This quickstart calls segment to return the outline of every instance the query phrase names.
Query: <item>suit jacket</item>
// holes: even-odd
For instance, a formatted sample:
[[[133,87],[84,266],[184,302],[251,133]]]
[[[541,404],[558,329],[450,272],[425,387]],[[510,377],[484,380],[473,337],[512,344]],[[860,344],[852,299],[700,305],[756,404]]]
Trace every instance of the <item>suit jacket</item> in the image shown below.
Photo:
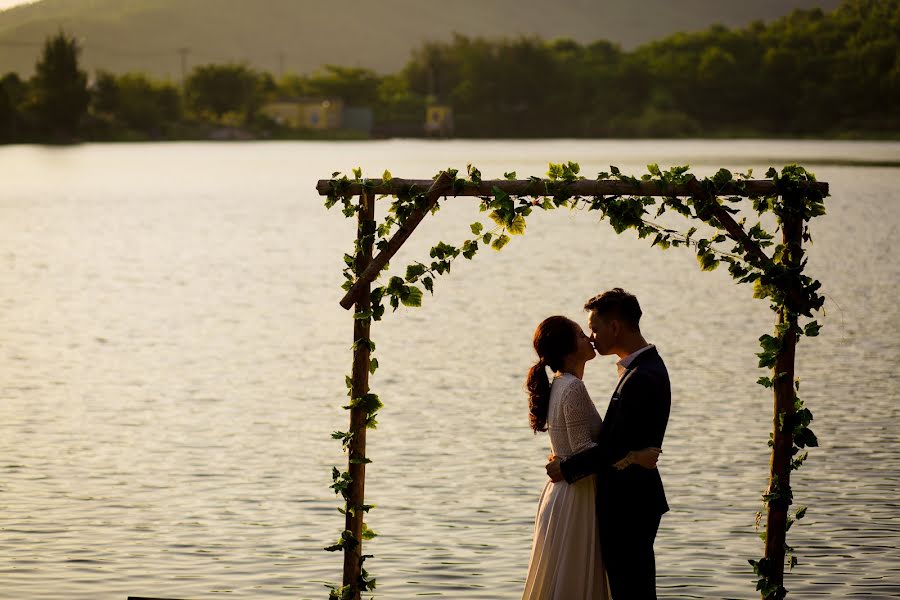
[[[564,477],[571,483],[593,473],[598,474],[598,509],[602,512],[613,510],[620,515],[646,514],[650,516],[658,516],[669,510],[659,471],[632,465],[620,471],[611,466],[630,451],[650,447],[662,447],[671,405],[671,389],[667,369],[655,348],[651,348],[636,356],[620,379],[605,416],[597,446],[563,460],[561,466]]]

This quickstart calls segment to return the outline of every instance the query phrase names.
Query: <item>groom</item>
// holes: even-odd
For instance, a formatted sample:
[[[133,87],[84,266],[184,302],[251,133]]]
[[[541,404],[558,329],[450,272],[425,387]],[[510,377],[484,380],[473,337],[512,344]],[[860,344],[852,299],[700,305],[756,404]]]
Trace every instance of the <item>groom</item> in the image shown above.
[[[555,459],[546,465],[547,473],[553,481],[574,482],[590,474],[597,474],[597,500],[601,547],[613,600],[656,600],[656,594],[653,544],[662,515],[669,509],[658,470],[632,465],[620,470],[612,466],[630,452],[650,447],[661,448],[670,410],[671,392],[667,370],[654,346],[647,343],[641,333],[639,323],[642,314],[637,298],[618,287],[591,298],[584,308],[590,312],[589,323],[595,348],[600,355],[617,355],[620,359],[617,363],[620,378],[605,415],[598,445],[564,460]]]

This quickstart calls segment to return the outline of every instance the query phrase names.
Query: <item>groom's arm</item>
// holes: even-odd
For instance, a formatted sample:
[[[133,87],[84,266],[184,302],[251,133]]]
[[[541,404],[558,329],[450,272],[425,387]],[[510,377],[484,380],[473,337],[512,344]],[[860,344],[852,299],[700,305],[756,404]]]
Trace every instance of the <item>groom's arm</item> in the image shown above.
[[[560,466],[560,474],[567,482],[572,483],[592,474],[596,473],[622,459],[627,451],[619,448],[613,443],[618,434],[610,425],[614,425],[605,422],[597,442],[596,446],[575,454],[561,461]]]
[[[621,390],[622,414],[615,430],[603,429],[597,446],[572,456],[561,462],[560,467],[561,475],[567,482],[572,483],[584,477],[598,472],[622,459],[629,451],[647,448],[661,448],[669,415],[671,398],[668,380],[642,373],[635,373]]]
[[[560,462],[560,467],[563,478],[569,483],[573,483],[589,475],[596,473],[606,466],[616,462],[620,457],[613,459],[610,449],[607,444],[604,444],[601,437],[601,441],[595,446],[579,453],[573,455]]]

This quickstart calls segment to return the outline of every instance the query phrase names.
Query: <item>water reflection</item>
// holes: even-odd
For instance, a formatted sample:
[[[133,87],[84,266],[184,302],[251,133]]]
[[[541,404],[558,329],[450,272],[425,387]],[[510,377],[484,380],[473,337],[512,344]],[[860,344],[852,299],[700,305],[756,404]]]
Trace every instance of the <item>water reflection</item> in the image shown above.
[[[323,583],[339,579],[340,557],[320,551],[337,536],[341,523],[330,485],[330,466],[344,460],[329,433],[345,427],[343,375],[349,370],[350,321],[339,306],[341,255],[352,247],[353,224],[322,208],[313,182],[339,168],[417,177],[473,162],[489,177],[514,169],[522,176],[544,173],[547,160],[577,160],[588,175],[612,165],[638,173],[647,162],[692,164],[704,175],[721,166],[764,172],[772,156],[834,163],[844,159],[898,160],[900,144],[837,142],[388,142],[374,143],[280,143],[101,145],[72,148],[0,147],[0,342],[5,360],[0,363],[0,576],[10,597],[26,599],[146,596],[203,598],[324,597]],[[547,440],[529,433],[521,383],[531,360],[529,338],[538,320],[558,311],[583,319],[582,302],[599,289],[621,284],[642,299],[647,336],[660,347],[672,372],[674,404],[662,469],[672,507],[657,537],[661,598],[748,598],[754,591],[746,559],[762,554],[752,523],[766,479],[770,400],[756,382],[756,337],[771,330],[770,310],[722,273],[702,274],[688,252],[660,252],[628,234],[617,236],[590,215],[561,213],[533,217],[526,237],[454,268],[421,309],[391,316],[373,330],[381,367],[372,383],[386,405],[370,440],[371,526],[381,534],[367,548],[377,555],[370,565],[382,597],[517,598],[522,590]],[[814,226],[809,270],[825,282],[827,316],[822,335],[799,346],[798,371],[821,445],[795,478],[795,501],[811,509],[789,538],[801,559],[787,585],[799,597],[881,598],[900,595],[900,514],[896,498],[900,417],[896,403],[898,293],[896,169],[823,166],[813,170],[833,187],[827,216]],[[421,259],[435,239],[463,240],[478,212],[464,201],[450,200],[393,262]],[[585,379],[601,410],[616,378],[612,361],[596,360]]]

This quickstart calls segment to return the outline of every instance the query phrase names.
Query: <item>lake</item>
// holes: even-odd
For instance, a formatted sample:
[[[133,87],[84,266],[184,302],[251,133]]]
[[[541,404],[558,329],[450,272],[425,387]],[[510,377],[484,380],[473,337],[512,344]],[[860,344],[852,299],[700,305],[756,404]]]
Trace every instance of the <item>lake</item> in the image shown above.
[[[344,378],[351,368],[352,317],[340,307],[342,254],[352,250],[355,226],[314,192],[316,180],[360,166],[368,176],[427,178],[443,168],[477,165],[486,177],[545,175],[548,162],[577,161],[588,178],[612,165],[639,176],[649,163],[688,165],[700,176],[724,167],[763,176],[767,167],[798,161],[832,186],[827,215],[813,222],[808,272],[822,281],[826,300],[822,334],[798,345],[797,373],[820,445],[793,478],[795,506],[809,506],[807,516],[788,533],[800,562],[786,579],[793,598],[900,598],[900,407],[898,390],[900,265],[900,142],[788,141],[397,141],[167,143],[0,148],[0,597],[20,600],[152,597],[175,598],[327,598],[326,584],[340,581],[341,555],[323,552],[344,526],[331,485],[331,466],[346,464],[332,431],[347,429]],[[663,518],[656,544],[660,598],[758,598],[748,560],[763,555],[753,520],[767,481],[771,394],[756,384],[758,337],[773,330],[774,316],[747,286],[735,285],[724,269],[702,273],[693,254],[681,248],[662,252],[628,232],[618,236],[596,213],[560,211],[531,215],[527,232],[499,252],[483,251],[471,262],[459,259],[420,309],[400,309],[372,327],[380,368],[370,382],[385,404],[368,441],[367,501],[377,505],[367,520],[379,536],[365,545],[379,598],[515,599],[521,596],[549,440],[529,432],[523,381],[533,359],[531,336],[540,319],[562,313],[586,323],[583,301],[601,290],[620,285],[637,295],[644,310],[642,330],[666,360],[673,384],[673,408],[660,467],[672,510]],[[397,270],[426,254],[438,239],[459,244],[480,215],[472,198],[445,200],[392,262]],[[602,415],[617,377],[613,359],[601,357],[589,363],[585,381]]]

